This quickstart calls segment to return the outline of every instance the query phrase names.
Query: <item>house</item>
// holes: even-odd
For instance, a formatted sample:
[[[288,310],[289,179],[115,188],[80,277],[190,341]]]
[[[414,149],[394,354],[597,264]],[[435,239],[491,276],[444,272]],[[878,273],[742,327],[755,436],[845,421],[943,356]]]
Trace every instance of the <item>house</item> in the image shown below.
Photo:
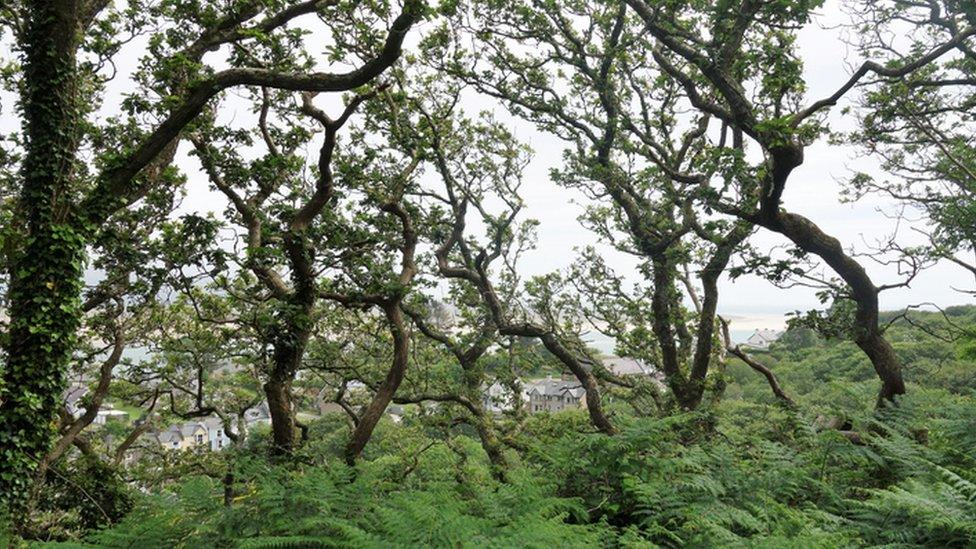
[[[85,411],[81,402],[84,397],[88,394],[89,390],[88,386],[84,384],[74,383],[63,392],[63,400],[66,409],[70,415],[76,419],[80,417]]]
[[[188,422],[170,426],[167,430],[153,434],[159,444],[166,449],[171,450],[204,449],[210,451],[218,451],[228,446],[231,440],[225,434],[222,419],[215,417],[208,417],[199,422]]]
[[[209,435],[205,426],[199,423],[184,423],[184,424],[171,427],[171,431],[179,433],[180,449],[188,449],[197,447],[202,448],[206,448]]]
[[[577,380],[571,380],[555,379],[550,377],[540,380],[535,380],[526,383],[526,393],[529,413],[548,412],[556,412],[568,409],[577,409],[585,405],[585,391]]]
[[[217,417],[209,417],[204,419],[202,423],[207,430],[208,434],[208,441],[211,451],[217,451],[221,450],[229,445],[232,442],[225,432],[223,420]]]
[[[263,401],[260,403],[244,412],[244,416],[246,424],[249,428],[257,424],[271,424],[271,416],[269,407],[267,401]]]
[[[75,419],[80,418],[86,411],[83,401],[90,391],[88,385],[80,382],[74,382],[63,392],[62,397],[66,411]],[[113,405],[109,403],[103,403],[93,421],[94,425],[104,425],[113,421],[124,421],[128,418],[129,414],[124,411],[114,409]]]
[[[662,377],[660,372],[652,366],[640,360],[628,357],[624,357],[609,355],[600,358],[601,362],[606,369],[611,373],[619,377],[642,376],[657,378]]]
[[[125,421],[128,417],[129,413],[121,410],[116,410],[111,404],[105,403],[99,409],[93,423],[97,425],[104,425],[110,422],[117,421]]]
[[[208,448],[208,441],[209,435],[206,428],[203,424],[190,422],[179,425],[174,425],[170,427],[165,431],[156,433],[155,436],[160,445],[169,450],[184,450],[198,447],[203,448]]]
[[[628,357],[622,357],[609,355],[600,358],[601,362],[608,372],[619,378],[627,378],[648,380],[652,382],[662,389],[665,387],[666,379],[662,371],[640,360]]]
[[[585,405],[585,391],[575,377],[554,378],[550,376],[544,379],[526,380],[521,383],[521,402],[523,407],[531,413],[546,411],[558,411],[566,409],[575,409]],[[494,414],[498,414],[515,409],[516,396],[510,386],[497,382],[483,388],[482,397],[482,404],[487,412]]]
[[[772,343],[776,341],[782,336],[783,332],[769,329],[757,329],[743,344],[744,347],[749,347],[755,349],[767,349]]]
[[[485,410],[490,413],[499,414],[512,408],[515,400],[512,391],[500,383],[496,382],[482,390],[482,404]],[[525,391],[523,388],[523,399]]]
[[[179,450],[182,446],[182,435],[180,429],[172,429],[172,428],[166,431],[159,432],[152,434],[159,444],[159,445],[166,449]]]

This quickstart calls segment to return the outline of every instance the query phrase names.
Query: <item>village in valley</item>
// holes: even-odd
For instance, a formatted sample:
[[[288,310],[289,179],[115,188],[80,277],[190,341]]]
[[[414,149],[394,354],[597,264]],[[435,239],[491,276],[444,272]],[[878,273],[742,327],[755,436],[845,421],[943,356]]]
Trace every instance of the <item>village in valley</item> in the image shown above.
[[[139,436],[132,446],[134,456],[140,455],[139,449],[206,452],[223,450],[231,446],[235,438],[229,431],[244,438],[255,430],[266,429],[272,422],[267,400],[260,400],[245,408],[234,418],[224,418],[211,414],[168,423],[153,415],[134,417],[132,412],[108,402],[102,402],[92,423],[97,426],[130,426]],[[530,414],[549,413],[586,409],[585,391],[576,377],[570,374],[555,375],[551,373],[543,377],[527,377],[512,384],[494,383],[483,388],[482,404],[487,412],[497,415],[512,412],[517,407]],[[598,357],[607,373],[619,379],[642,380],[663,390],[666,377],[655,367],[637,359],[610,355]],[[331,414],[344,414],[347,403],[336,402],[336,387],[324,386],[316,390],[310,406],[298,412],[300,419],[309,420]],[[81,377],[72,381],[63,394],[65,412],[76,419],[86,412],[85,402],[90,393],[91,380]],[[785,332],[769,329],[757,329],[740,345],[753,351],[767,350]],[[360,380],[345,380],[342,392],[348,400],[354,402],[368,393],[368,387]],[[409,409],[403,405],[391,404],[385,413],[393,422],[400,423]],[[103,438],[110,447],[114,436],[108,428]],[[219,368],[217,375],[233,372],[233,368]],[[436,407],[436,402],[426,405]]]
[[[490,0],[0,0],[0,548],[299,548],[936,547],[976,548],[976,0]]]

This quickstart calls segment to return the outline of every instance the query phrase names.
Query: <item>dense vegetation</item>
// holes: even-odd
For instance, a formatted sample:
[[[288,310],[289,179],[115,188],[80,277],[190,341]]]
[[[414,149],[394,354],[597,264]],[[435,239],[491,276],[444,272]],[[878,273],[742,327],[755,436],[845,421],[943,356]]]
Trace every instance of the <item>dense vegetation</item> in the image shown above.
[[[976,309],[971,305],[976,245],[976,144],[972,112],[976,70],[976,5],[970,0],[670,0],[11,0],[0,3],[0,529],[5,545],[233,547],[282,546],[976,546]],[[792,197],[825,148],[861,154],[829,200],[874,200],[881,235],[833,234]],[[724,296],[743,277],[786,291],[810,288],[821,305],[790,315],[788,332],[770,345],[735,342]],[[578,233],[592,239],[558,258],[538,242],[551,228],[532,218],[539,194],[572,198]],[[805,32],[845,44],[861,63],[828,87],[805,63],[821,54],[799,44]],[[936,304],[912,287],[935,266],[958,273]],[[606,357],[587,343],[595,331],[619,357]],[[880,310],[893,289],[906,310]],[[755,308],[786,314],[765,294]],[[549,253],[541,272],[525,263]]]
[[[532,416],[520,436],[520,451],[507,450],[512,461],[507,483],[496,482],[474,431],[459,429],[446,434],[436,428],[439,412],[414,410],[399,424],[384,420],[362,461],[352,470],[339,459],[349,428],[338,414],[312,423],[310,439],[289,462],[267,460],[268,432],[254,437],[245,447],[218,454],[188,454],[155,475],[144,478],[146,494],[120,484],[118,477],[82,474],[83,459],[66,472],[94,496],[52,501],[44,515],[62,527],[103,524],[98,505],[124,519],[104,530],[68,529],[61,534],[82,539],[65,546],[145,547],[494,546],[784,546],[837,547],[875,545],[967,547],[976,539],[976,408],[972,404],[976,381],[954,348],[905,323],[895,323],[890,335],[903,357],[918,356],[919,377],[899,406],[874,413],[868,404],[874,389],[870,365],[850,343],[823,341],[802,330],[790,333],[764,356],[800,404],[800,412],[776,402],[761,378],[742,364],[730,364],[726,398],[707,409],[691,413],[637,417],[624,406],[612,408],[620,433],[612,438],[591,432],[581,411]],[[959,325],[974,326],[976,307],[949,310]],[[944,326],[940,314],[915,312],[911,319],[930,328]],[[844,418],[847,431],[825,428],[824,418]],[[233,474],[232,494],[226,497],[226,473]],[[856,445],[844,433],[859,433]]]

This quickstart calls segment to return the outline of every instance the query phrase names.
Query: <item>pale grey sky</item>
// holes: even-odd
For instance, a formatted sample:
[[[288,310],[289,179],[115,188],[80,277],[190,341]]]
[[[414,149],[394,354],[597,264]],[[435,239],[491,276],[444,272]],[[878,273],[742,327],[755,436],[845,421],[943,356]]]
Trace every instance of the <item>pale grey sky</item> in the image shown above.
[[[881,212],[896,212],[896,204],[881,197],[868,197],[854,204],[840,203],[841,181],[855,170],[878,174],[877,161],[858,157],[857,151],[823,142],[807,148],[804,164],[793,173],[784,196],[784,206],[817,222],[823,229],[859,252],[871,251],[865,244],[885,238],[894,228],[894,223]],[[573,203],[574,193],[558,187],[549,180],[548,169],[560,160],[561,144],[556,138],[536,132],[528,125],[519,123],[517,136],[531,144],[536,153],[523,189],[528,205],[527,213],[540,221],[538,249],[526,256],[523,266],[527,272],[540,273],[568,264],[572,260],[574,247],[594,242],[594,236],[580,227],[575,218],[582,209]],[[836,24],[844,20],[837,1],[832,1],[820,10],[821,16],[801,32],[799,39],[800,54],[805,63],[804,73],[810,101],[832,94],[850,75],[861,60],[844,42]],[[759,327],[781,327],[786,313],[820,306],[813,290],[804,288],[780,289],[755,276],[747,276],[734,281],[722,280],[719,313],[733,319],[733,326],[741,333]],[[956,291],[951,287],[972,287],[973,280],[960,269],[949,264],[941,264],[921,273],[910,287],[881,293],[882,309],[895,309],[922,302],[933,302],[944,305],[972,302],[969,297]],[[878,285],[900,280],[895,267],[883,267],[866,260],[864,264]],[[786,239],[761,229],[752,240],[760,249],[787,243]],[[849,129],[854,122],[840,114],[845,101],[840,103],[829,116],[831,128],[837,130]],[[919,237],[903,226],[899,234],[900,242],[917,243]],[[613,262],[619,272],[625,272],[630,263],[623,257]]]
[[[894,211],[896,204],[878,197],[868,197],[854,204],[840,203],[841,180],[854,171],[878,173],[877,163],[869,158],[859,158],[855,150],[821,142],[807,149],[804,164],[794,172],[784,197],[786,207],[813,220],[849,247],[861,252],[870,250],[863,244],[885,238],[893,229],[893,223],[881,213]],[[530,145],[535,154],[527,170],[522,192],[527,205],[525,216],[539,220],[537,248],[524,256],[521,266],[526,275],[541,274],[568,266],[575,257],[575,248],[596,242],[594,235],[580,226],[577,220],[586,199],[575,192],[559,187],[549,179],[549,170],[561,160],[563,143],[554,136],[539,132],[530,124],[512,117],[499,118],[514,129],[516,137]],[[787,312],[819,307],[813,290],[804,288],[780,289],[758,277],[746,276],[734,281],[722,280],[719,313],[731,319],[737,340],[757,328],[781,328]],[[829,1],[820,11],[820,17],[800,33],[799,44],[810,101],[829,95],[846,80],[861,60],[847,45],[836,25],[845,20],[838,1]],[[942,306],[967,302],[967,297],[951,288],[971,286],[972,281],[961,270],[950,265],[938,265],[922,273],[909,288],[894,290],[881,294],[882,309],[895,309],[922,302],[935,302]],[[209,189],[205,177],[193,168],[187,170],[191,180],[183,210],[221,212],[224,198]],[[866,261],[866,266],[877,284],[900,280],[893,267],[883,267]],[[785,239],[761,229],[753,236],[753,242],[761,249],[788,243]],[[483,97],[464,105],[471,114],[481,110],[506,111],[495,99]],[[633,259],[608,250],[612,266],[621,273],[633,272]],[[843,101],[830,113],[831,128],[839,130],[851,127],[852,122],[840,115]],[[241,101],[240,112],[224,112],[222,116],[247,118],[249,107]],[[911,243],[914,235],[903,229],[899,237]],[[181,162],[189,168],[197,163],[185,160]]]
[[[840,204],[840,181],[854,171],[878,172],[876,164],[871,158],[860,158],[850,149],[820,143],[807,149],[805,163],[793,175],[784,198],[786,207],[813,220],[848,246],[862,252],[869,250],[863,243],[885,238],[894,225],[880,211],[894,211],[895,205],[878,197],[871,197],[854,204]],[[539,274],[567,266],[574,259],[574,248],[595,242],[594,236],[579,225],[576,218],[581,211],[580,196],[557,186],[549,179],[549,169],[561,159],[562,143],[553,136],[540,133],[523,121],[502,119],[515,129],[516,136],[533,147],[535,156],[527,172],[523,192],[527,205],[526,215],[539,220],[538,248],[525,256],[522,267],[527,275]],[[781,328],[785,313],[819,306],[812,289],[779,289],[756,277],[748,276],[733,282],[726,280],[721,285],[720,313],[732,319],[737,337],[758,327]],[[844,82],[859,61],[843,42],[839,31],[825,27],[843,20],[839,2],[829,1],[822,10],[818,21],[802,31],[799,42],[811,100],[828,95]],[[929,301],[944,305],[971,302],[966,295],[953,291],[952,287],[971,287],[973,281],[959,269],[949,265],[939,265],[922,273],[909,288],[882,293],[881,308],[892,309]],[[184,144],[179,162],[187,171],[190,181],[182,211],[223,211],[223,198],[210,190],[194,161],[186,160]],[[0,131],[9,131],[18,125],[9,95],[0,96]],[[890,267],[865,264],[877,284],[898,280],[897,272]],[[786,243],[783,239],[761,230],[752,240],[760,249]],[[140,53],[134,52],[118,61],[119,75],[126,75],[134,69]],[[829,119],[833,128],[842,129],[851,125],[840,113],[843,103],[834,109]],[[472,112],[480,109],[501,110],[496,101],[483,99],[466,107]],[[119,77],[109,90],[112,97],[120,96],[130,85],[127,78]],[[633,268],[630,259],[614,254],[611,264],[622,273]],[[240,112],[224,111],[221,116],[247,118],[248,106],[240,102]],[[107,114],[115,112],[117,101],[108,100],[105,110]],[[910,243],[913,237],[907,229],[900,234]],[[9,44],[2,44],[3,48],[9,52]]]

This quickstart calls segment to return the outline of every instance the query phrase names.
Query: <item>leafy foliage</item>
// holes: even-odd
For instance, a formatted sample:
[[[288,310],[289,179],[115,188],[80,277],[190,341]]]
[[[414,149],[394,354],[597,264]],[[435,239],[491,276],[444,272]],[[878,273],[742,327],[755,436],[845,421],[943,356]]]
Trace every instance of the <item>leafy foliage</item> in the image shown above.
[[[240,1],[14,2],[0,8],[0,44],[16,43],[19,60],[0,59],[0,93],[19,94],[17,130],[0,140],[0,283],[9,317],[0,342],[0,543],[81,547],[395,547],[976,546],[976,307],[879,314],[879,291],[907,286],[923,267],[944,259],[976,274],[962,254],[973,250],[972,43],[976,14],[968,2],[858,2],[865,29],[917,27],[905,53],[870,31],[860,46],[867,57],[879,55],[833,95],[809,104],[799,38],[823,0],[731,1],[492,0],[471,2]],[[905,246],[893,236],[874,260],[906,278],[879,286],[862,266],[862,256],[782,204],[792,174],[827,131],[826,112],[854,89],[864,91],[851,141],[879,156],[882,169],[906,181],[890,185],[859,173],[849,184],[850,196],[885,193],[927,216],[927,245]],[[535,245],[536,221],[521,219],[531,150],[492,111],[497,105],[567,145],[549,179],[585,199],[580,220],[603,248],[585,248],[568,271],[524,276],[518,259]],[[726,274],[813,287],[826,310],[797,312],[780,342],[749,355],[733,343],[719,308],[719,283]],[[582,340],[588,326],[615,340],[618,353],[644,361],[636,378],[612,371]],[[225,211],[182,214],[179,201],[198,167]],[[579,384],[556,395],[521,392],[526,376],[571,374]],[[91,427],[106,396],[143,413],[133,423]],[[80,415],[61,402],[69,371],[91,387]],[[163,450],[162,424],[205,418],[222,426],[215,452],[202,425],[178,425]],[[793,243],[783,254],[752,249],[759,228],[777,233]],[[586,406],[552,413],[522,403],[525,396]],[[126,45],[141,49],[137,66],[118,71],[114,59]],[[616,272],[606,252],[629,254],[637,279]],[[477,118],[464,111],[472,92],[495,102]],[[128,78],[118,105],[106,105],[110,80]],[[191,162],[176,153],[192,144]],[[816,260],[835,270],[821,276]]]
[[[490,464],[476,440],[462,434],[432,439],[422,416],[410,416],[401,424],[383,423],[368,458],[353,469],[340,462],[344,423],[326,418],[312,427],[312,439],[294,462],[270,463],[258,443],[225,458],[236,464],[232,502],[225,507],[220,477],[197,476],[169,483],[164,489],[142,496],[131,513],[113,527],[94,533],[85,541],[101,547],[239,546],[244,547],[665,546],[843,547],[880,545],[971,546],[976,540],[976,469],[971,448],[972,395],[951,395],[943,389],[918,387],[896,407],[877,412],[850,407],[844,410],[859,443],[832,429],[818,431],[812,413],[837,409],[844,388],[835,386],[832,394],[798,393],[806,412],[730,398],[710,410],[660,417],[618,417],[619,435],[578,434],[587,422],[579,412],[531,416],[520,438],[526,446],[520,459],[512,459],[507,483],[492,480]],[[778,367],[787,379],[789,367],[804,367],[783,362]]]

